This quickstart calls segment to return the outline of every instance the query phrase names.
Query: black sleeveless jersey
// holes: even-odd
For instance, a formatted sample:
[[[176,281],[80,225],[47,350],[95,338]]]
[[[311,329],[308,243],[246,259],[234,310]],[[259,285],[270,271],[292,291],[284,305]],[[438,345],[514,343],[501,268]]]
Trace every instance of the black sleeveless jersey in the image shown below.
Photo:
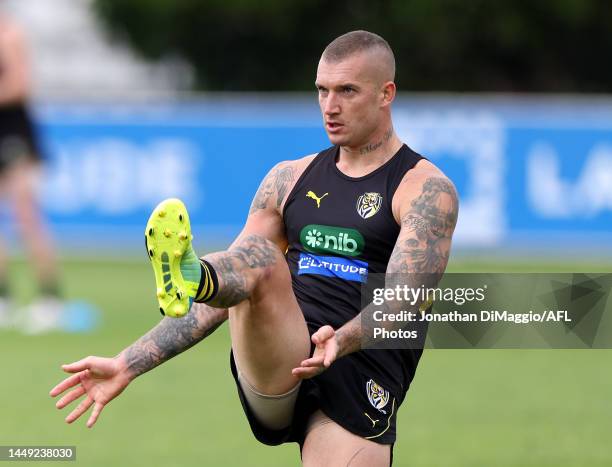
[[[404,144],[393,157],[380,167],[365,176],[354,178],[343,174],[336,165],[340,147],[335,146],[323,151],[316,156],[301,176],[287,199],[283,213],[288,242],[287,259],[292,277],[293,289],[311,333],[325,324],[337,329],[360,313],[362,307],[361,288],[372,274],[384,274],[400,230],[399,226],[392,214],[392,198],[406,172],[414,167],[423,158]],[[406,393],[421,352],[382,350],[364,350],[352,355],[370,370],[380,375],[383,381],[393,381],[398,393]],[[406,376],[400,379],[398,372]]]

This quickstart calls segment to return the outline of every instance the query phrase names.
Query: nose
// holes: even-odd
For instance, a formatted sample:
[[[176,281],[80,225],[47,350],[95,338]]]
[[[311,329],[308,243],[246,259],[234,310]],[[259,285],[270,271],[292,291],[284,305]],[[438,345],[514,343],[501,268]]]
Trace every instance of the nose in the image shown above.
[[[335,115],[339,114],[341,109],[340,106],[337,94],[333,92],[329,92],[324,102],[324,106],[323,110],[326,115]]]

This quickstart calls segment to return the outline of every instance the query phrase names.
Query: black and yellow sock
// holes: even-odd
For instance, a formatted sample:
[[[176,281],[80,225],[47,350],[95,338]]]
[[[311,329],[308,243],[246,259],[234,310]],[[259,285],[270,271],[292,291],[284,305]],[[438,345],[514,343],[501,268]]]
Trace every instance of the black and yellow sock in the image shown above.
[[[200,259],[201,275],[199,287],[194,301],[200,303],[204,303],[213,299],[216,295],[219,287],[217,274],[212,265],[203,259]]]

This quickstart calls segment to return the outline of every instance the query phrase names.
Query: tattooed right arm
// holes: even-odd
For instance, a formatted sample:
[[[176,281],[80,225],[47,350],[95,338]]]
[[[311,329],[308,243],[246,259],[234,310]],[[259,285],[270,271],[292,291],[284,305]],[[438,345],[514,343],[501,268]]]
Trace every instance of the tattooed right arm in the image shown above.
[[[214,332],[227,318],[227,310],[211,307],[201,303],[194,303],[189,313],[181,318],[164,318],[158,325],[121,353],[125,360],[126,368],[131,380],[188,349]]]
[[[283,202],[296,179],[296,162],[290,161],[277,164],[263,180],[253,200],[245,229],[228,251],[208,255],[207,259],[216,267],[221,283],[220,292],[212,303],[216,308],[204,304],[194,303],[189,313],[183,318],[165,318],[154,328],[119,355],[124,358],[128,373],[132,379],[152,369],[191,347],[209,335],[227,319],[227,307],[235,305],[246,298],[249,288],[249,282],[245,277],[245,270],[259,270],[274,263],[273,245],[284,246],[286,241],[279,211]],[[259,233],[248,235],[249,231]]]

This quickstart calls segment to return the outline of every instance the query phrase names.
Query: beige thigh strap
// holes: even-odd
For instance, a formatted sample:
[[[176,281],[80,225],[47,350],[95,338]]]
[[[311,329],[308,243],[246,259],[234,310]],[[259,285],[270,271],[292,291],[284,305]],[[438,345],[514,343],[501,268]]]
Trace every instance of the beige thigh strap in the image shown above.
[[[286,393],[278,395],[266,395],[259,392],[246,380],[237,367],[238,381],[243,391],[246,400],[251,410],[259,422],[265,427],[271,430],[278,430],[286,428],[290,426],[293,416],[295,404],[301,383],[299,383],[292,389]]]

